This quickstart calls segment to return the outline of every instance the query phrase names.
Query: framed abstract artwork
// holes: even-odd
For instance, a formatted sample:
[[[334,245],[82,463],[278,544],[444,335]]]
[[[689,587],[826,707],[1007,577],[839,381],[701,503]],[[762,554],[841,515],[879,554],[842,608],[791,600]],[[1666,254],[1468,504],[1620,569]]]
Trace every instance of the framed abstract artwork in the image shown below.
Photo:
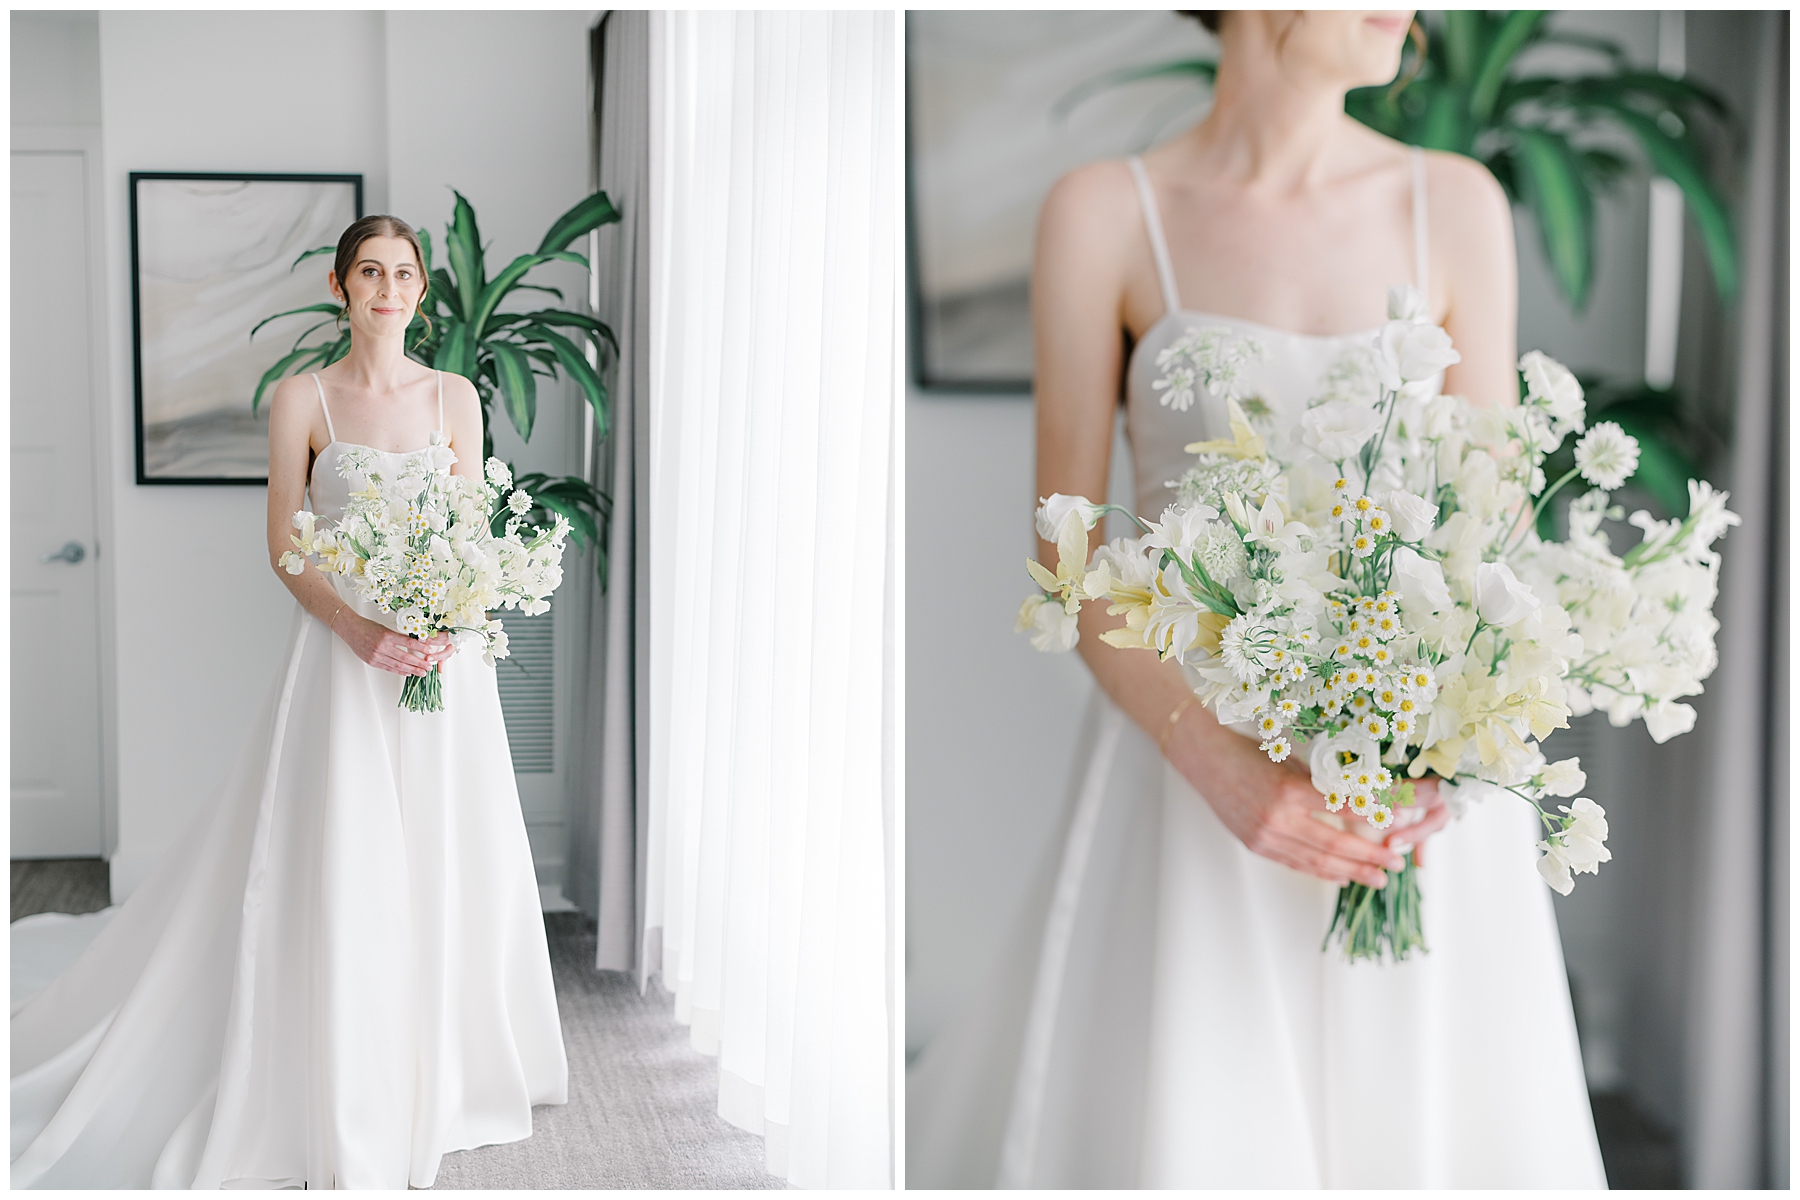
[[[307,250],[332,243],[362,212],[362,175],[134,172],[129,175],[130,198],[132,318],[137,483],[141,484],[263,485],[267,475],[267,409],[253,413],[250,403],[259,379],[285,348],[285,340],[270,332],[249,338],[256,323],[271,314],[331,300],[326,278],[329,263],[316,259],[294,270],[295,260]]]
[[[1087,162],[1133,153],[1198,121],[1210,103],[1210,89],[1190,75],[1125,80],[1132,70],[1216,53],[1216,42],[1196,22],[1166,11],[938,11],[912,11],[907,18],[907,199],[911,381],[923,391],[964,393],[1029,392],[1033,357],[1029,304],[1029,277],[1038,211],[1059,176]]]

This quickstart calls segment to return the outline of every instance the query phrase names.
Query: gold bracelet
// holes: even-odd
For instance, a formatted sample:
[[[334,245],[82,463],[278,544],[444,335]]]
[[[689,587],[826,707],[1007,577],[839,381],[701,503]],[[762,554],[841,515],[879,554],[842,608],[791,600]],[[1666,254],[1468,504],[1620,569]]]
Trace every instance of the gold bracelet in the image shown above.
[[[1166,752],[1166,744],[1180,718],[1185,712],[1199,697],[1190,694],[1186,699],[1175,708],[1166,721],[1164,730],[1159,738],[1159,752]]]
[[[342,610],[347,606],[347,602],[341,602],[338,609],[334,611],[333,615],[328,622],[328,631],[335,633],[335,620],[337,615],[341,614]]]

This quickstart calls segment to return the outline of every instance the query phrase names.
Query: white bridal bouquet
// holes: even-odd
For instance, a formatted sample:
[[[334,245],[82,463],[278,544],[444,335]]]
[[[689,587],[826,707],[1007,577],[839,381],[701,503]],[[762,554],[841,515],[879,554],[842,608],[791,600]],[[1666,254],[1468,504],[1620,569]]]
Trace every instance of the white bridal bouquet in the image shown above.
[[[1197,696],[1226,724],[1250,723],[1272,761],[1303,753],[1328,811],[1362,819],[1367,837],[1410,822],[1414,782],[1429,772],[1450,783],[1483,782],[1532,803],[1544,825],[1539,872],[1560,893],[1610,859],[1604,811],[1585,796],[1546,812],[1546,799],[1577,797],[1587,781],[1577,758],[1548,763],[1541,746],[1569,717],[1600,709],[1619,727],[1640,716],[1658,743],[1692,728],[1695,711],[1683,702],[1715,668],[1716,539],[1739,520],[1705,481],[1690,480],[1687,518],[1660,522],[1641,510],[1630,517],[1644,538],[1622,556],[1613,554],[1601,520],[1624,516],[1608,499],[1637,469],[1638,443],[1610,421],[1587,428],[1582,387],[1564,367],[1536,351],[1520,359],[1524,397],[1517,408],[1484,409],[1432,391],[1431,378],[1460,357],[1413,287],[1389,289],[1389,321],[1363,354],[1345,361],[1291,431],[1248,417],[1238,377],[1262,347],[1223,328],[1194,330],[1158,355],[1162,403],[1185,409],[1202,387],[1227,400],[1232,437],[1186,446],[1197,458],[1157,523],[1127,514],[1142,532],[1088,552],[1088,532],[1112,506],[1054,494],[1037,510],[1038,531],[1060,549],[1057,571],[1027,562],[1041,593],[1025,601],[1017,622],[1040,650],[1072,649],[1082,602],[1103,602],[1126,623],[1102,636],[1112,646],[1147,649],[1190,668]],[[1351,960],[1423,950],[1415,861],[1411,857],[1384,889],[1344,886],[1326,940],[1339,935]],[[1535,520],[1551,497],[1579,473],[1593,488],[1570,505],[1566,542],[1540,541]],[[1546,486],[1543,458],[1576,433],[1575,469]]]
[[[337,468],[346,479],[362,473],[370,487],[352,494],[343,517],[329,528],[318,526],[314,513],[304,510],[294,513],[294,549],[283,554],[280,565],[298,576],[310,557],[325,571],[349,577],[355,596],[397,616],[397,630],[417,639],[448,631],[464,646],[481,645],[487,664],[507,656],[507,634],[489,611],[505,607],[531,616],[549,609],[548,595],[561,583],[561,559],[570,524],[558,513],[550,529],[536,527],[527,538],[520,531],[533,500],[520,488],[501,498],[513,482],[505,463],[490,457],[481,481],[449,474],[456,457],[437,432],[427,449],[405,456],[392,479],[381,473],[381,459],[364,447],[345,450]],[[404,679],[400,704],[415,713],[443,711],[441,676],[435,663],[428,674]],[[504,514],[504,533],[496,535],[493,527]]]

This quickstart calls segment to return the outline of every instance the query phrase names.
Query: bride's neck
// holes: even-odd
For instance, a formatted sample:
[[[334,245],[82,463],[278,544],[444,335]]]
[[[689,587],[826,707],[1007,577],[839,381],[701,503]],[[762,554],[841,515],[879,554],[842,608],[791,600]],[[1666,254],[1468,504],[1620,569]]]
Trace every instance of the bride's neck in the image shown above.
[[[1215,80],[1213,110],[1193,132],[1195,149],[1208,159],[1209,173],[1244,187],[1286,193],[1308,190],[1327,176],[1331,151],[1341,143],[1344,122],[1344,88],[1287,79],[1273,60],[1248,64],[1226,57]]]
[[[415,380],[420,366],[405,356],[404,336],[384,338],[369,338],[353,332],[351,349],[339,365],[347,381],[378,394],[393,392]]]

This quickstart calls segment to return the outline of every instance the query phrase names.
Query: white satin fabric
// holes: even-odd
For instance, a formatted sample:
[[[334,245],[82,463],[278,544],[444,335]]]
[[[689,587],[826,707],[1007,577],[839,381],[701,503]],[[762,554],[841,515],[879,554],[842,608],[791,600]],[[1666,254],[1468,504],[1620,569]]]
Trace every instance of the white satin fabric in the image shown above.
[[[1096,688],[1087,716],[1061,835],[1039,872],[1001,959],[967,1011],[924,1050],[908,1078],[909,1187],[1604,1187],[1553,909],[1535,866],[1536,819],[1523,803],[1502,794],[1469,797],[1465,815],[1431,840],[1420,879],[1428,953],[1403,964],[1346,964],[1337,945],[1320,952],[1337,889],[1249,852],[1134,724]],[[1375,333],[1316,338],[1180,308],[1147,181],[1138,176],[1169,313],[1142,338],[1127,369],[1127,423],[1140,513],[1160,514],[1196,440],[1230,436],[1224,402],[1205,394],[1184,414],[1159,404],[1155,354],[1191,326],[1227,325],[1262,339],[1268,358],[1245,373],[1249,391],[1272,409],[1271,438],[1292,427],[1328,372]]]
[[[429,1187],[445,1152],[530,1136],[532,1105],[566,1102],[567,1074],[539,900],[492,669],[474,652],[457,653],[443,666],[444,713],[414,714],[397,707],[402,677],[366,666],[320,622],[296,606],[284,667],[224,791],[178,838],[155,873],[111,916],[74,964],[16,1009],[12,1019],[12,1183],[14,1187]],[[344,444],[332,442],[315,463],[311,493],[319,517],[337,517],[353,485],[334,470]]]

